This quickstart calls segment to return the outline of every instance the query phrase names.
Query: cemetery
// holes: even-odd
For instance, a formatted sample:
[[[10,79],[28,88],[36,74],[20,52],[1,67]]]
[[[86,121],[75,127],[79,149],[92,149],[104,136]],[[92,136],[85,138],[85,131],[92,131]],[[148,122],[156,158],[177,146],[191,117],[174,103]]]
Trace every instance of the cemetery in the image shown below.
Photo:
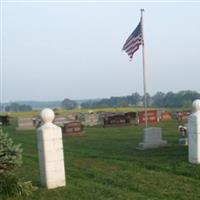
[[[199,58],[200,44],[198,39],[200,31],[198,19],[200,0],[188,2],[158,1],[129,1],[74,0],[46,1],[28,0],[1,0],[0,5],[0,61],[0,200],[200,200],[200,111]],[[184,40],[191,37],[197,40]]]
[[[152,123],[148,129],[144,129],[144,125],[143,121],[136,125],[135,120],[141,120],[144,115],[143,111],[138,113],[131,110],[124,112],[120,115],[114,112],[109,113],[105,109],[104,114],[110,121],[109,128],[103,128],[103,126],[85,126],[70,116],[71,120],[67,120],[66,114],[52,116],[51,110],[36,113],[43,121],[38,128],[32,129],[31,119],[37,115],[23,117],[21,113],[20,121],[15,113],[11,113],[10,125],[3,126],[3,130],[8,133],[15,143],[22,145],[23,151],[23,165],[17,169],[16,174],[21,177],[32,182],[37,188],[28,199],[75,199],[79,200],[98,199],[200,199],[199,181],[200,177],[199,155],[196,151],[197,147],[195,131],[196,114],[186,126],[192,131],[191,140],[192,145],[188,146],[188,139],[183,146],[183,139],[188,137],[181,124],[177,118],[168,113],[164,113],[164,119],[157,121],[157,116],[154,110],[149,111],[148,116]],[[126,119],[134,118],[134,123],[126,123]],[[83,137],[73,137],[75,136],[85,136]],[[14,197],[9,199],[18,199]],[[61,129],[58,125],[62,125]]]

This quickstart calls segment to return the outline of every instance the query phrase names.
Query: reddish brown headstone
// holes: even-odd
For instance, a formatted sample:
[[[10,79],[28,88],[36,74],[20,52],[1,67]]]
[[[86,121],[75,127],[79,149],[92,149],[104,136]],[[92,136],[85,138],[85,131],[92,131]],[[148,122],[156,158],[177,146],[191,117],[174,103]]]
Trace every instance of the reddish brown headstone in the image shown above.
[[[64,125],[62,129],[63,135],[65,136],[69,136],[76,135],[76,136],[80,135],[80,136],[84,134],[83,125],[78,121],[73,121],[65,123],[64,124]]]
[[[147,115],[148,123],[153,124],[157,123],[158,122],[157,115],[157,111],[155,110],[149,110],[148,112],[147,110]],[[140,124],[144,124],[145,122],[145,112],[143,111],[139,113],[139,122]]]
[[[172,119],[172,114],[169,112],[165,112],[161,114],[161,121],[168,121]]]
[[[123,114],[116,114],[114,115],[106,116],[104,119],[104,128],[106,127],[121,126],[125,126],[130,124],[129,122],[130,120],[126,118],[127,117]]]
[[[184,111],[183,112],[179,112],[177,113],[178,121],[183,123],[187,123],[188,121],[189,115],[190,117],[190,112]]]

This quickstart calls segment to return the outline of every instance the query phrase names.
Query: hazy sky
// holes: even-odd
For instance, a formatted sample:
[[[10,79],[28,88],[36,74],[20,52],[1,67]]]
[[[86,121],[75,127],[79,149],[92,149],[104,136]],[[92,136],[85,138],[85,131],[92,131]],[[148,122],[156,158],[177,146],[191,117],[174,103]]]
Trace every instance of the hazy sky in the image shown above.
[[[3,2],[3,56],[2,77],[3,101],[28,100],[63,100],[64,98],[77,99],[96,98],[126,95],[136,92],[143,94],[142,59],[142,54],[141,47],[135,54],[132,62],[129,62],[128,55],[121,51],[124,42],[139,22],[140,16],[140,8],[145,8],[144,19],[144,28],[146,51],[147,77],[147,90],[151,95],[158,91],[163,91],[196,90],[200,93],[200,3],[95,3],[59,3],[55,1],[52,3],[34,3],[30,1],[26,3],[12,2]]]

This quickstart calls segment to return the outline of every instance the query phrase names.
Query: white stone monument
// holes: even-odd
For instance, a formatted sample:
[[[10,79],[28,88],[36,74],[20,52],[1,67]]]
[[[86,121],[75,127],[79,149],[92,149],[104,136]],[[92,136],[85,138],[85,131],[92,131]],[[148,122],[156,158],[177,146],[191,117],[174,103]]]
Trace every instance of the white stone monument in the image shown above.
[[[193,109],[193,113],[190,115],[189,120],[188,126],[189,142],[189,162],[192,163],[199,164],[200,162],[200,99],[196,100],[195,100],[192,105]]]
[[[142,150],[146,149],[157,148],[162,147],[167,145],[167,141],[163,140],[162,139],[162,129],[158,127],[149,127],[144,129],[144,142],[140,143],[139,144],[137,148],[138,149],[142,149]]]
[[[41,127],[37,129],[38,148],[39,158],[40,174],[41,180],[41,184],[49,189],[54,188],[61,187],[66,185],[65,180],[65,174],[64,159],[63,150],[62,133],[61,128],[53,124],[52,122],[55,116],[53,110],[47,108],[41,111],[41,117],[44,123]]]

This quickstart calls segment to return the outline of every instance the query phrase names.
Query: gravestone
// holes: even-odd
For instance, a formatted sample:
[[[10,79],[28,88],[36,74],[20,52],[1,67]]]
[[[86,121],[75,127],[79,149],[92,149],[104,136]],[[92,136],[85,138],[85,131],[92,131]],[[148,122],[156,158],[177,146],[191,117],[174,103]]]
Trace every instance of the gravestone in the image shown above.
[[[190,115],[190,112],[188,111],[184,111],[182,112],[177,112],[177,118],[180,123],[188,123],[188,119]]]
[[[157,111],[155,110],[148,110],[147,113],[148,124],[156,124],[158,121]],[[143,111],[141,112],[139,112],[139,124],[145,124],[145,112]]]
[[[67,122],[67,118],[63,117],[56,117],[53,122],[55,125],[62,127],[65,125],[63,124]]]
[[[122,126],[126,126],[130,124],[129,121],[124,114],[113,114],[115,115],[110,115],[109,117],[109,115],[104,117],[104,124],[103,126],[104,128],[109,127],[115,127]]]
[[[0,121],[4,127],[4,125],[9,125],[10,123],[10,117],[7,115],[0,115]]]
[[[167,121],[172,120],[172,116],[171,112],[164,111],[166,112],[162,112],[160,118],[161,121]]]
[[[100,121],[99,120],[99,114],[95,113],[88,113],[84,115],[84,121],[82,123],[86,126],[95,126],[99,125]]]
[[[198,99],[194,101],[192,105],[193,109],[193,114],[190,115],[189,120],[188,126],[189,144],[189,162],[192,163],[199,164],[200,162],[200,99]]]
[[[179,128],[180,135],[179,144],[184,145],[188,145],[188,127],[187,129],[188,125],[189,124],[185,125],[179,125],[178,130]]]
[[[79,114],[77,113],[72,113],[67,115],[67,120],[70,121],[78,120],[79,116]]]
[[[135,112],[128,112],[124,113],[124,114],[126,118],[127,120],[128,118],[129,123],[132,124],[137,124],[137,122],[138,114]]]
[[[62,128],[63,135],[66,136],[82,136],[84,133],[83,126],[80,121],[69,121],[67,122],[66,122]]]
[[[16,130],[30,130],[35,129],[34,122],[33,118],[18,118],[18,128],[17,126]]]
[[[149,128],[144,128],[144,142],[140,143],[139,144],[137,148],[138,149],[143,149],[141,150],[147,149],[163,147],[167,145],[167,141],[163,140],[162,139],[162,129],[158,127],[147,127]]]
[[[54,188],[65,186],[65,172],[64,161],[63,148],[62,135],[61,128],[53,124],[52,122],[55,116],[53,111],[50,109],[44,109],[41,113],[41,117],[44,123],[41,127],[37,129],[38,150],[39,158],[40,174],[41,180],[41,184],[49,189]]]

